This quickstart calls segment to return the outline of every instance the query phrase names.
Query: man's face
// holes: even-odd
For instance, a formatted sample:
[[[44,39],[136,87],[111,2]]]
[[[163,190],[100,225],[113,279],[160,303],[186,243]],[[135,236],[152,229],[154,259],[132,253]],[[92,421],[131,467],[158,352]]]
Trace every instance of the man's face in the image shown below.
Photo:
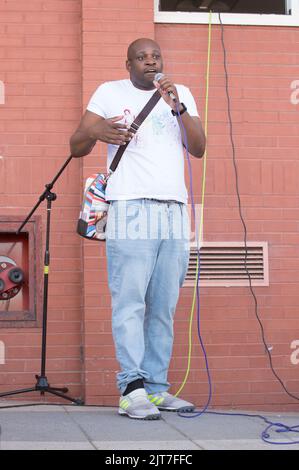
[[[126,63],[126,67],[130,74],[131,81],[137,88],[147,90],[154,89],[153,81],[156,73],[162,72],[163,65],[160,48],[154,41],[141,41],[136,42],[133,47],[129,48],[128,59]]]

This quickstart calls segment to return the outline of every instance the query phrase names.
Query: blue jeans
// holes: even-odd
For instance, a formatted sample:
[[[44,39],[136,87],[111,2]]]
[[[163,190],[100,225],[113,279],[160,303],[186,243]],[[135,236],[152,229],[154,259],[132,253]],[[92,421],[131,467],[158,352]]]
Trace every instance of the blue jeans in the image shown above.
[[[125,201],[111,201],[108,213],[106,233],[106,246],[109,287],[112,299],[112,330],[116,353],[121,370],[117,375],[117,384],[122,394],[129,383],[139,378],[143,379],[145,388],[149,394],[168,390],[169,386],[167,375],[173,347],[173,320],[180,289],[183,283],[188,266],[189,256],[189,218],[186,205],[175,201],[164,202],[150,199],[136,199]]]

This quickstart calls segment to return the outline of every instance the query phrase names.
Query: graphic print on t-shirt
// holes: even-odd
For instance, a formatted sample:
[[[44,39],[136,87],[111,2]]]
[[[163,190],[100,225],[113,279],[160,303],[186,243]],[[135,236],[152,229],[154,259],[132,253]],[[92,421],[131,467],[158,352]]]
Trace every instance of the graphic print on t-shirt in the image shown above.
[[[180,134],[178,134],[176,120],[174,120],[170,113],[165,110],[161,112],[154,111],[147,117],[138,131],[134,136],[131,142],[131,146],[143,148],[150,144],[153,137],[158,140],[165,138],[165,135],[172,136],[172,141],[169,146],[177,145],[180,140]],[[123,111],[123,118],[120,122],[130,126],[136,117],[130,108],[126,107]]]

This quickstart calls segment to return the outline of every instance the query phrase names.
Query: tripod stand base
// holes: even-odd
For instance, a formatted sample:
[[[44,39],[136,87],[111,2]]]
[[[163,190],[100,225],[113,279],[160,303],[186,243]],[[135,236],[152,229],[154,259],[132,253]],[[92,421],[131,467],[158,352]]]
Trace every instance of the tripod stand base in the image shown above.
[[[37,382],[35,386],[30,388],[21,389],[0,393],[0,397],[25,393],[39,391],[42,396],[46,393],[49,393],[67,400],[72,402],[78,405],[83,405],[84,401],[80,399],[76,399],[64,394],[68,393],[68,388],[65,387],[61,388],[51,387],[48,382],[46,376],[40,376],[36,375]]]

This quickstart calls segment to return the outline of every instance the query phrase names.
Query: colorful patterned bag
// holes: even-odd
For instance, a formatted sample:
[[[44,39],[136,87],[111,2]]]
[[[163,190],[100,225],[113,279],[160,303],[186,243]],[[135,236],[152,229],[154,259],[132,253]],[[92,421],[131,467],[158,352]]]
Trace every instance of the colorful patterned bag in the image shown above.
[[[80,213],[77,228],[77,233],[85,238],[105,241],[105,229],[106,227],[109,204],[105,199],[105,191],[109,175],[101,174],[93,174],[86,180],[83,201],[82,209]]]

